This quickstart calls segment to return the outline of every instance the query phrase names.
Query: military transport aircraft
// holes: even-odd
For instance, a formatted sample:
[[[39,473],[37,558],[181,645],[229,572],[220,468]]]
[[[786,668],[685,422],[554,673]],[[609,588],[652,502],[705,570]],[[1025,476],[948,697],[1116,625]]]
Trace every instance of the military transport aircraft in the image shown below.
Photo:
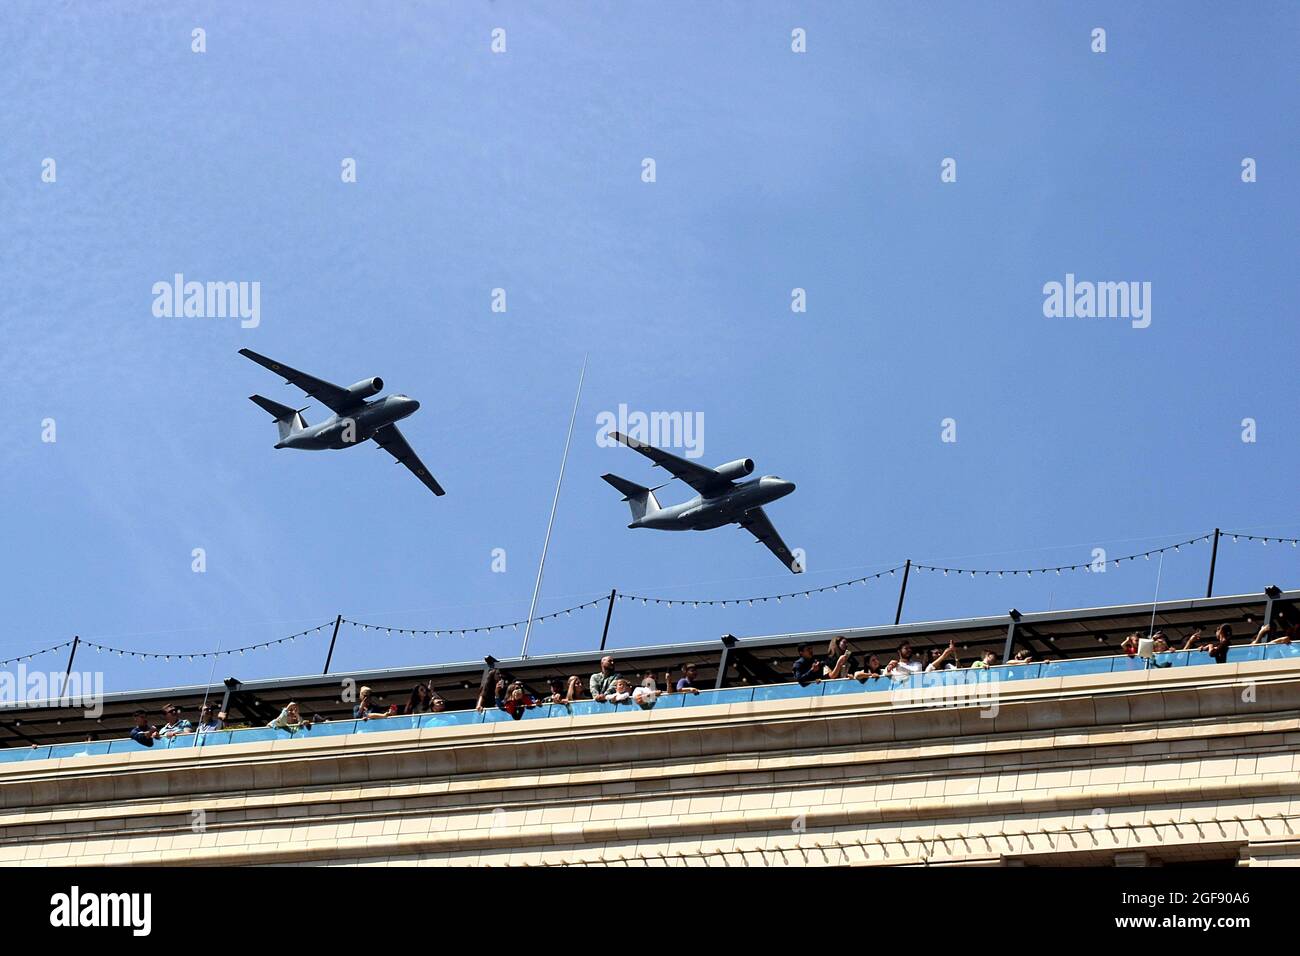
[[[735,482],[754,471],[754,462],[746,457],[712,469],[678,457],[612,430],[610,436],[638,452],[686,483],[700,494],[685,503],[662,507],[654,495],[655,488],[647,488],[612,474],[602,475],[603,479],[622,493],[630,506],[633,518],[629,528],[648,528],[662,530],[707,530],[734,523],[748,530],[795,574],[804,570],[776,531],[762,507],[795,491],[794,483],[775,476],[765,476],[746,482]]]
[[[411,448],[395,423],[409,416],[419,409],[421,403],[404,395],[396,394],[369,400],[383,389],[383,380],[377,377],[365,379],[345,388],[321,380],[247,349],[238,352],[260,365],[283,376],[288,384],[294,385],[336,413],[324,422],[313,426],[308,425],[300,413],[305,409],[293,409],[258,395],[249,396],[251,400],[273,416],[279,428],[280,440],[274,447],[310,450],[338,449],[352,446],[371,439],[408,469],[437,496],[446,494]]]

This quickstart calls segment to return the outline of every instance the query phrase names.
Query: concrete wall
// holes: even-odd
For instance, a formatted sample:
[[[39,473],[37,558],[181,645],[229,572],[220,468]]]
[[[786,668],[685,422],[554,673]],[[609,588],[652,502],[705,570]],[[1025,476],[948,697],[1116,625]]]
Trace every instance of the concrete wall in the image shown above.
[[[994,702],[863,694],[245,744],[0,765],[0,864],[57,864],[678,865],[1138,865],[1217,859],[1251,866],[1300,864],[1300,661],[1258,662],[1007,683]]]

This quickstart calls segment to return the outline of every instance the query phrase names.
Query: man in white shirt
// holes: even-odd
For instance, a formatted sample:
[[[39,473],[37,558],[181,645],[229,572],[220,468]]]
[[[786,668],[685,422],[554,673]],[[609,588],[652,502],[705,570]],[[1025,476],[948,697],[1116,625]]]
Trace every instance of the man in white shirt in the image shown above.
[[[899,681],[903,681],[914,675],[922,673],[924,665],[914,651],[909,641],[905,640],[898,647],[897,656],[886,665],[885,674]]]
[[[657,688],[643,684],[636,687],[632,693],[632,700],[643,709],[649,709],[653,707],[656,701],[659,692]]]

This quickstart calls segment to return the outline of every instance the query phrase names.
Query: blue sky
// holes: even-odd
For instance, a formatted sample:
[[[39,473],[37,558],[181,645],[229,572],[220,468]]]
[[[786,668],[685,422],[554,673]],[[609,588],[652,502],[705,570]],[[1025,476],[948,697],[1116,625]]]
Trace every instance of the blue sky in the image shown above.
[[[823,585],[913,560],[991,567],[1052,565],[1144,550],[1220,527],[1300,535],[1296,406],[1297,8],[1293,3],[1006,4],[492,4],[4,5],[0,84],[7,112],[0,141],[0,375],[6,383],[2,659],[80,636],[133,649],[177,653],[256,643],[343,616],[400,627],[476,627],[526,615],[579,367],[590,362],[538,611],[543,613],[608,593],[729,598]],[[799,486],[768,513],[810,569],[795,579],[741,530],[672,534],[626,530],[627,508],[598,477],[608,470],[642,482],[659,474],[628,449],[597,447],[597,415],[619,407],[702,414],[707,464],[747,456]],[[297,393],[235,353],[245,345],[343,385],[376,374],[424,406],[402,429],[449,493],[439,500],[372,447],[333,453],[274,451],[275,427],[246,398],[255,391],[300,406]],[[804,601],[725,611],[615,607],[611,641],[616,647],[892,621],[898,579]],[[1155,561],[1092,574],[1009,579],[913,576],[905,620],[1151,600]],[[344,629],[335,670],[515,655],[522,635],[392,640]],[[1065,277],[1152,283],[1152,323],[1044,317],[1042,286]],[[179,271],[194,280],[261,282],[261,321],[153,317],[151,286]],[[1219,557],[1218,593],[1300,585],[1300,549],[1225,543]],[[217,680],[319,672],[328,634],[217,664]],[[112,690],[205,682],[211,665],[88,657]],[[595,647],[603,614],[591,611],[534,628],[532,653]],[[1209,551],[1203,544],[1164,561],[1161,597],[1202,594]],[[790,52],[792,28],[807,30],[807,53]],[[357,183],[340,182],[343,158],[357,159]],[[1090,51],[1091,29],[1107,29],[1107,52]],[[957,159],[957,182],[939,181],[943,158]],[[1257,160],[1258,182],[1241,182],[1242,158]],[[794,287],[807,289],[807,313],[790,311]],[[507,289],[507,313],[489,310],[496,287]],[[940,441],[942,419],[956,419],[957,442]],[[206,29],[207,53],[191,52],[193,28]],[[506,29],[506,53],[488,48],[495,27]],[[207,572],[191,571],[192,549],[206,549]],[[44,158],[56,159],[57,182],[40,181]],[[656,182],[641,182],[643,158],[656,160]],[[1257,442],[1241,441],[1246,417],[1257,420]],[[506,549],[506,573],[492,572],[494,548]]]

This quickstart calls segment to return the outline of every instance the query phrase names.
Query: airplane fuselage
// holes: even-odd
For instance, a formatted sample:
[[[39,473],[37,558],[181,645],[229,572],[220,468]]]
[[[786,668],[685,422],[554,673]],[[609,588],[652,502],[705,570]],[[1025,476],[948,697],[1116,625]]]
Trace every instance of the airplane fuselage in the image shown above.
[[[684,503],[663,507],[631,523],[629,528],[647,528],[659,530],[708,530],[739,521],[750,510],[764,506],[795,491],[795,483],[773,476],[766,476],[740,483],[715,496],[698,496]]]
[[[318,424],[308,426],[277,443],[274,447],[306,450],[325,450],[345,448],[367,441],[379,429],[408,417],[419,409],[419,402],[404,395],[389,395],[359,404],[356,409],[346,415],[337,414]]]

